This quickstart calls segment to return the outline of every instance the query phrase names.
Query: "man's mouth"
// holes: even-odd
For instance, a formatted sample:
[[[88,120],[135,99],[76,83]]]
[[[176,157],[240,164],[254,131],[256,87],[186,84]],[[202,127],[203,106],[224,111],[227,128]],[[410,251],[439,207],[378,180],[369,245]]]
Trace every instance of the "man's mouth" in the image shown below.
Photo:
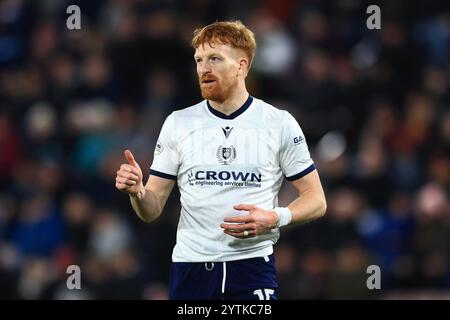
[[[209,84],[214,82],[217,80],[211,79],[206,79],[201,81],[203,85],[204,84]]]

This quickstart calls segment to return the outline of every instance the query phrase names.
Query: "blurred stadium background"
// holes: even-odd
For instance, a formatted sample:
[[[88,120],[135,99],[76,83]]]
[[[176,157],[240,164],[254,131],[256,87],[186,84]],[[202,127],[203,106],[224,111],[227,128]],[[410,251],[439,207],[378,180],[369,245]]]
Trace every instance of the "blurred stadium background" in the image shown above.
[[[178,191],[173,192],[161,219],[151,225],[141,222],[133,213],[127,197],[114,189],[115,172],[123,159],[123,148],[131,148],[147,175],[157,136],[165,117],[174,110],[194,104],[200,100],[190,42],[193,28],[220,19],[240,19],[256,33],[258,44],[257,57],[247,83],[251,94],[289,111],[301,122],[327,194],[328,210],[324,219],[307,225],[283,230],[276,252],[281,299],[341,299],[450,298],[450,97],[449,93],[450,19],[448,1],[272,0],[236,1],[178,0],[154,1],[132,0],[41,1],[5,0],[0,2],[0,299],[166,299],[169,268],[179,210]],[[66,287],[66,266],[78,264],[82,271],[82,290],[69,291]],[[80,31],[66,29],[66,7],[71,4],[79,4],[82,14]],[[382,30],[368,30],[366,9],[369,4],[381,5]],[[366,268],[372,264],[379,265],[382,273],[381,290],[368,291]],[[295,195],[286,183],[280,195],[280,204],[287,205]]]

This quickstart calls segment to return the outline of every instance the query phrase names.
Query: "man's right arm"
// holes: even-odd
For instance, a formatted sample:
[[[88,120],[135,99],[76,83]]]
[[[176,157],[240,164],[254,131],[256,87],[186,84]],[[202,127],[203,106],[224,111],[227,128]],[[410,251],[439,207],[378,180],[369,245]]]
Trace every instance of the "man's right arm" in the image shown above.
[[[142,170],[132,154],[130,150],[125,150],[124,154],[128,163],[122,164],[117,172],[116,181],[116,188],[121,191],[129,194],[132,206],[138,216],[143,220],[150,223],[159,217],[173,188],[175,181],[170,179],[166,179],[151,175],[148,180],[144,188]]]
[[[145,187],[137,194],[130,194],[130,198],[132,206],[137,215],[145,222],[151,222],[155,220],[160,216],[162,211],[173,188],[175,181],[173,180],[162,178],[156,176],[150,175]]]

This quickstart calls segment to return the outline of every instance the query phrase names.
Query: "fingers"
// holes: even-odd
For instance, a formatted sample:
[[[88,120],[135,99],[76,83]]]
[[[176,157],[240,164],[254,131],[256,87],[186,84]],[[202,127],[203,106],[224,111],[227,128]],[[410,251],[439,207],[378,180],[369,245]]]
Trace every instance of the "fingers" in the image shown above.
[[[128,149],[124,151],[125,158],[126,158],[129,164],[135,167],[138,166],[137,162],[135,160],[133,155],[129,149]]]
[[[247,231],[256,230],[256,225],[255,223],[235,224],[227,224],[223,223],[219,226],[224,229],[224,231],[236,232],[238,233],[247,230]]]
[[[132,186],[137,184],[137,181],[132,180],[120,177],[116,177],[116,183],[122,184],[128,186]]]
[[[117,171],[116,179],[116,183],[122,184],[128,186],[132,186],[136,185],[142,181],[142,178],[130,172],[124,170],[121,170]]]
[[[121,183],[117,182],[116,183],[115,185],[118,190],[124,192],[128,192],[129,188],[133,186],[131,186]]]
[[[224,218],[224,222],[237,223],[245,223],[252,222],[254,221],[254,217],[251,215],[246,215],[242,216],[228,217]]]
[[[255,205],[247,204],[239,204],[232,207],[236,210],[242,211],[240,210],[250,211],[256,208],[256,206]]]
[[[117,171],[117,173],[121,172],[126,173],[133,173],[135,175],[139,177],[141,174],[141,173],[137,168],[132,166],[128,164],[122,164],[120,167],[119,171]]]
[[[119,177],[129,179],[135,181],[139,181],[140,179],[140,175],[137,173],[133,173],[133,171],[129,171],[125,169],[121,169],[116,172],[118,178]]]
[[[142,181],[142,175],[139,171],[139,170],[132,166],[128,164],[122,164],[120,168],[117,172],[116,179],[116,188],[122,191],[126,191],[131,187],[135,186],[136,185]]]
[[[142,181],[142,172],[139,166],[135,160],[133,155],[130,150],[126,149],[124,152],[125,157],[128,163],[121,165],[119,169],[116,173],[116,181],[115,185],[118,190],[125,192],[133,192]]]
[[[120,183],[116,182],[115,187],[119,190],[121,191],[127,188],[128,186],[125,185]]]
[[[257,236],[257,231],[255,230],[246,230],[238,232],[226,230],[224,230],[224,233],[229,235],[240,239],[244,239],[253,237]]]
[[[142,172],[139,166],[135,160],[133,155],[130,150],[126,149],[124,153],[126,159],[128,163],[122,164],[119,169],[116,173],[116,182],[115,187],[121,191],[128,192],[134,192],[138,185],[142,183]]]

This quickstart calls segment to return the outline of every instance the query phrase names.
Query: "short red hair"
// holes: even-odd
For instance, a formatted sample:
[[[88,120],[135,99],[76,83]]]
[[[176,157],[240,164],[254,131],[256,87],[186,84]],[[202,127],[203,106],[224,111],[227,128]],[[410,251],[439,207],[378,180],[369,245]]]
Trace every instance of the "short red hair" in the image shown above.
[[[240,21],[236,20],[237,21],[217,21],[204,27],[198,28],[194,31],[194,35],[192,41],[192,47],[196,49],[201,45],[208,43],[211,47],[215,43],[223,44],[226,45],[243,50],[249,60],[249,69],[255,55],[256,47],[256,41],[253,32],[249,29]]]

